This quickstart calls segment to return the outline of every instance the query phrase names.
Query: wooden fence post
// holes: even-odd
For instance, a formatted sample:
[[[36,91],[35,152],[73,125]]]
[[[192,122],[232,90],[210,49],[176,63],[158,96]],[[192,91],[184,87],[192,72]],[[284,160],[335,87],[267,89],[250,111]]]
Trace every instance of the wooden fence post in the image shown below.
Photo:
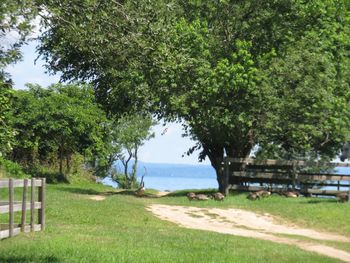
[[[21,231],[24,232],[25,230],[26,220],[26,216],[27,194],[28,183],[28,179],[24,179],[23,191],[22,202],[22,208],[21,225]]]
[[[31,202],[30,206],[31,210],[31,216],[30,223],[32,233],[34,231],[35,219],[35,214],[34,216],[35,208],[35,180],[33,177],[31,180]]]
[[[39,223],[41,226],[41,230],[44,230],[45,228],[45,194],[46,180],[47,179],[43,178],[41,180],[41,186],[39,189],[39,202],[41,202],[41,207],[38,211]]]
[[[13,179],[9,179],[9,237],[11,237],[13,236],[14,220],[14,194]]]

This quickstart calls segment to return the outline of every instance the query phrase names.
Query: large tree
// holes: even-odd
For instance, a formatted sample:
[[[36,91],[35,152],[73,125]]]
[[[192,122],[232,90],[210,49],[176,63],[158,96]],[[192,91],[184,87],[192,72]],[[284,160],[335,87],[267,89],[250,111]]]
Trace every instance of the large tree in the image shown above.
[[[95,1],[65,2],[58,6],[52,0],[46,9],[49,15],[44,22],[48,31],[43,35],[40,50],[52,71],[62,71],[64,79],[81,79],[93,81],[99,99],[110,112],[119,113],[124,110],[148,110],[168,120],[184,120],[186,133],[198,141],[196,148],[202,149],[201,159],[208,157],[217,172],[220,191],[227,192],[220,166],[224,156],[237,157],[247,157],[257,143],[264,149],[280,148],[304,156],[333,155],[349,134],[349,78],[346,72],[349,67],[349,5],[347,1],[273,1],[147,1],[143,2],[125,1],[111,1]]]

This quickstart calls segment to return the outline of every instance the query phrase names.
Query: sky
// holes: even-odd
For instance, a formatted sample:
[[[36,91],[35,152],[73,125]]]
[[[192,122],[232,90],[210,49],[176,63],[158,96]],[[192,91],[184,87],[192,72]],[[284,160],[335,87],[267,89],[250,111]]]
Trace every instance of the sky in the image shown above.
[[[209,164],[208,160],[201,163],[198,162],[198,152],[193,153],[191,156],[181,156],[190,148],[196,144],[188,138],[182,136],[182,131],[181,124],[175,123],[170,123],[163,126],[161,123],[152,128],[155,133],[155,138],[148,141],[139,149],[139,159],[145,162],[179,164]],[[7,70],[11,75],[15,89],[24,89],[26,83],[38,84],[44,87],[48,86],[59,81],[59,75],[50,75],[46,73],[43,61],[39,59],[35,62],[37,57],[36,48],[36,42],[33,41],[22,47],[23,60],[14,65],[9,66]]]

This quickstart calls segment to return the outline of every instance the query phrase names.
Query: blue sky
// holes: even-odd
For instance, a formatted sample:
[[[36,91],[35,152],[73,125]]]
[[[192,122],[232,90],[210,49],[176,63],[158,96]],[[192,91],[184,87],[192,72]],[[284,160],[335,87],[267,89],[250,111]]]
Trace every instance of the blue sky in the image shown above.
[[[177,123],[171,123],[164,126],[160,124],[154,127],[155,137],[149,141],[146,142],[139,152],[139,157],[141,161],[157,163],[168,163],[191,164],[199,164],[197,157],[198,153],[183,157],[181,156],[195,143],[188,138],[183,138],[181,125]],[[23,60],[14,65],[8,67],[7,70],[11,75],[16,89],[22,89],[25,87],[25,83],[35,83],[45,87],[51,84],[59,81],[59,75],[55,75],[53,76],[45,73],[44,62],[40,60],[35,61],[37,55],[35,51],[36,43],[31,41],[29,44],[22,47],[23,56]],[[207,161],[200,164],[209,164],[208,159]],[[163,131],[167,128],[167,129],[164,135],[162,135]]]

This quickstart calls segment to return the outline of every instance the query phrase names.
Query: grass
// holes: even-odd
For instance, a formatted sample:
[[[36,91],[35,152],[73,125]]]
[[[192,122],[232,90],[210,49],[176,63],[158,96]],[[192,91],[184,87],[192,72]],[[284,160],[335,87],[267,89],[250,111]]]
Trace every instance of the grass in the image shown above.
[[[185,205],[193,205],[201,207],[234,207],[275,214],[286,220],[296,222],[307,226],[311,225],[316,228],[332,230],[348,235],[350,234],[349,226],[331,217],[349,216],[350,205],[316,199],[287,199],[273,196],[267,199],[253,202],[245,199],[246,194],[236,194],[231,196],[223,202],[216,202],[212,200],[201,202],[189,202],[182,191],[169,197],[159,198],[137,198],[129,192],[116,192],[111,188],[83,180],[68,184],[47,185],[47,229],[43,232],[39,232],[19,235],[13,238],[0,241],[0,262],[147,262],[280,262],[337,262],[339,261],[304,251],[292,246],[282,245],[264,241],[209,232],[182,228],[168,222],[158,219],[144,208],[148,205],[154,203]],[[104,194],[107,198],[103,201],[93,201],[87,197],[97,194]],[[0,197],[4,198],[7,193],[1,192]]]

